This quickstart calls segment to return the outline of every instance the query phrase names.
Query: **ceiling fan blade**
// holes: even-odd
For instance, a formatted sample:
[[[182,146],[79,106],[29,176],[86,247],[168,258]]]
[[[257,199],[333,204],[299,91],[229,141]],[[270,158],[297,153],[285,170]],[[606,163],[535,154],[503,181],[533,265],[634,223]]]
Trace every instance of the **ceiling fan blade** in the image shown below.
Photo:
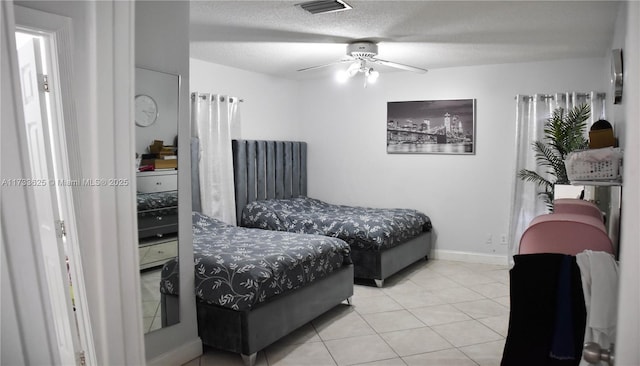
[[[405,70],[414,72],[423,73],[427,72],[428,70],[416,67],[388,61],[375,58],[368,58],[367,61],[369,61],[373,63],[379,64],[391,67]]]
[[[351,62],[354,60],[352,59],[344,59],[339,61],[333,62],[326,64],[314,66],[309,67],[296,70],[299,72],[313,70],[330,66],[347,62]]]

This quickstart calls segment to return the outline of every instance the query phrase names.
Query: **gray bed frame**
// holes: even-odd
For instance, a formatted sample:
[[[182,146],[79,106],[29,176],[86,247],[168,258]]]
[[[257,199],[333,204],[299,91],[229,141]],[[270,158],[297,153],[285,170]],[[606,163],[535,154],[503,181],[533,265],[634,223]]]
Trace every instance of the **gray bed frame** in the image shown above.
[[[307,286],[273,298],[249,310],[237,311],[196,300],[198,332],[203,344],[216,348],[241,354],[245,366],[254,366],[258,352],[283,337],[346,300],[350,306],[353,293],[354,265],[345,265],[325,278],[316,281]],[[161,317],[163,326],[177,323],[179,319],[179,296],[161,294]],[[199,161],[199,143],[197,138],[192,138],[191,145],[192,169],[192,202],[194,211],[200,211],[198,159]]]
[[[236,213],[237,221],[240,225],[243,209],[248,203],[259,200],[272,199],[283,199],[307,195],[307,146],[306,142],[289,141],[233,140],[233,152],[235,183]],[[431,249],[432,234],[430,230],[397,246],[380,251],[352,249],[352,260],[354,264],[354,274],[355,278],[374,280],[378,287],[383,287],[385,279],[410,265],[423,258],[427,259]]]
[[[316,281],[307,286],[276,297],[249,310],[238,311],[206,303],[197,299],[196,304],[198,332],[203,344],[216,348],[240,354],[245,366],[255,366],[256,353],[346,300],[350,306],[353,293],[353,265],[349,264],[342,267],[325,278]],[[178,323],[179,297],[174,295],[161,294],[162,327]]]

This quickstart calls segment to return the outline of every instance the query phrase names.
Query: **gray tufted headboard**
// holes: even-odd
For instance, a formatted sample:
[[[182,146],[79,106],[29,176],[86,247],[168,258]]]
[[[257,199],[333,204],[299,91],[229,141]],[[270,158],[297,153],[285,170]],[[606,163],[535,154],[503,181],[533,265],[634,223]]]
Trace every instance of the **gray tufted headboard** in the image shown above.
[[[192,200],[192,211],[201,212],[200,192],[199,175],[199,139],[196,137],[191,137],[191,178]]]
[[[248,203],[259,200],[278,198],[289,198],[307,195],[307,142],[285,141],[243,140],[233,140],[233,154],[236,209],[236,215],[239,226],[243,209]]]

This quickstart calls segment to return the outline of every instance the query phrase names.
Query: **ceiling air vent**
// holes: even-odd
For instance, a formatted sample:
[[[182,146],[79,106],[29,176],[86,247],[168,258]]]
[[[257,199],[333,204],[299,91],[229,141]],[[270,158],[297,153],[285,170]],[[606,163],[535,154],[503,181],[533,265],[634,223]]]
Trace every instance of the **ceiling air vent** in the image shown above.
[[[347,10],[352,9],[352,7],[343,1],[339,0],[318,0],[314,1],[311,1],[298,4],[300,7],[312,14],[319,14],[335,12]]]

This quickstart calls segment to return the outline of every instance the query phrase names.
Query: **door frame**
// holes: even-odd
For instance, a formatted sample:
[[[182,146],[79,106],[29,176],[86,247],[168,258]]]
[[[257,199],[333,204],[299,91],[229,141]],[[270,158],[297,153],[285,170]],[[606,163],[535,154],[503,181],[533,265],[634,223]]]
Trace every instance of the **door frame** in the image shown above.
[[[51,118],[50,129],[45,127],[53,142],[50,147],[54,161],[49,167],[55,166],[55,173],[51,171],[49,179],[53,179],[53,185],[58,196],[52,198],[56,200],[64,223],[65,252],[69,265],[68,270],[72,285],[75,311],[71,315],[75,315],[75,319],[68,319],[75,326],[77,321],[77,336],[79,342],[77,352],[81,352],[85,365],[97,365],[93,336],[85,287],[81,254],[77,231],[77,227],[72,184],[64,184],[59,181],[73,182],[69,161],[79,161],[78,147],[73,145],[74,139],[66,139],[66,133],[70,130],[76,130],[77,118],[71,101],[73,101],[71,66],[71,18],[18,6],[14,6],[16,29],[27,33],[36,34],[42,37],[48,52],[45,59],[49,81],[51,103],[49,104]],[[68,294],[50,294],[54,296],[68,296]],[[58,211],[53,214],[58,216]]]
[[[7,350],[4,343],[1,356],[1,363],[32,364],[59,364],[61,359],[57,344],[55,330],[49,315],[49,289],[41,285],[34,288],[30,285],[43,283],[44,274],[40,264],[37,246],[38,231],[35,218],[35,203],[33,190],[11,184],[4,184],[0,187],[2,196],[1,204],[2,270],[2,340],[11,339],[11,348]],[[0,37],[2,116],[0,147],[1,151],[0,155],[3,179],[27,179],[31,178],[27,157],[26,134],[24,128],[20,129],[20,124],[24,124],[23,112],[18,75],[18,69],[13,8],[12,2],[0,2],[0,15],[2,19]],[[29,347],[38,343],[39,347]]]
[[[78,118],[77,130],[72,130],[73,126],[66,125],[67,144],[70,152],[70,168],[75,178],[134,178],[133,158],[133,86],[131,82],[134,72],[134,2],[109,1],[66,2],[52,1],[20,3],[27,7],[70,17],[73,24],[70,40],[71,54],[67,64],[73,66],[70,83],[76,92],[70,112]],[[145,365],[144,344],[140,303],[135,222],[135,187],[85,187],[81,190],[73,190],[75,207],[80,221],[78,231],[83,261],[88,270],[84,273],[98,364]],[[35,206],[30,190],[1,187],[2,282],[2,364],[60,364],[47,314],[46,293],[34,255],[34,238],[30,218]],[[22,105],[16,100],[21,86],[16,78],[15,26],[13,0],[0,1],[1,77],[2,121],[21,120]],[[26,151],[16,123],[1,123],[2,177],[29,178],[22,161]],[[5,347],[5,340],[13,347]]]

